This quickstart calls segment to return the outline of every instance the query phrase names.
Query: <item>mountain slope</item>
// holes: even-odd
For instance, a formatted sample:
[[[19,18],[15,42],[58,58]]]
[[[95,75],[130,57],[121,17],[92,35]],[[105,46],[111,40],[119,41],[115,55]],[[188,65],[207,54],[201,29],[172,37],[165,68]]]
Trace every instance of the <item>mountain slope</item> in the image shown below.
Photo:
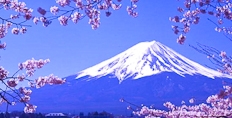
[[[206,76],[210,78],[219,77],[223,77],[232,78],[231,76],[225,75],[209,68],[207,68],[195,62],[190,60],[174,51],[168,47],[156,41],[151,41],[153,42],[142,42],[115,56],[94,66],[80,72],[76,78],[80,78],[86,76],[88,76],[98,78],[110,74],[118,78],[120,82],[128,78],[137,79],[143,77],[152,75],[157,74],[163,72],[174,72],[182,76],[186,74],[193,75],[193,74],[197,74]]]
[[[189,75],[185,75],[185,78],[175,73],[169,72],[163,72],[155,75],[143,77],[139,79],[129,79],[124,80],[120,85],[117,78],[113,78],[109,76],[104,76],[97,79],[91,78],[91,81],[85,81],[85,77],[79,79],[75,79],[76,75],[74,76],[67,77],[67,83],[62,85],[54,86],[46,86],[42,88],[33,90],[31,103],[38,106],[37,112],[64,112],[69,113],[74,111],[79,112],[84,112],[86,113],[96,111],[100,112],[105,111],[115,114],[123,114],[128,113],[127,116],[132,112],[126,108],[129,104],[125,103],[121,103],[119,100],[122,98],[134,104],[139,106],[142,104],[149,106],[152,105],[156,108],[163,109],[163,103],[168,101],[173,103],[179,106],[182,100],[186,102],[186,105],[190,105],[188,104],[189,99],[194,98],[197,104],[205,102],[207,97],[213,94],[217,94],[222,88],[223,83],[231,83],[232,81],[231,79],[224,78],[220,78],[210,79],[206,76],[196,75],[193,76]]]

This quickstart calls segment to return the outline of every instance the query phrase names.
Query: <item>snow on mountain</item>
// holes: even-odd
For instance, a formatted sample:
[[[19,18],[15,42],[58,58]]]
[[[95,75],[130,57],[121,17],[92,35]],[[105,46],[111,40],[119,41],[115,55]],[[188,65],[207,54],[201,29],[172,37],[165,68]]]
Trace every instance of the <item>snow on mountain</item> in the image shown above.
[[[152,41],[150,42],[142,42],[117,55],[92,67],[86,69],[78,73],[77,78],[76,76],[77,79],[86,76],[94,77],[99,78],[106,75],[112,75],[118,78],[120,82],[128,78],[136,79],[147,76],[158,74],[162,72],[173,72],[179,74],[179,75],[184,77],[185,74],[192,75],[196,74],[199,75],[203,75],[209,77],[209,78],[220,77],[232,78],[231,76],[223,74],[219,72],[203,66],[179,54],[173,50],[157,41]]]

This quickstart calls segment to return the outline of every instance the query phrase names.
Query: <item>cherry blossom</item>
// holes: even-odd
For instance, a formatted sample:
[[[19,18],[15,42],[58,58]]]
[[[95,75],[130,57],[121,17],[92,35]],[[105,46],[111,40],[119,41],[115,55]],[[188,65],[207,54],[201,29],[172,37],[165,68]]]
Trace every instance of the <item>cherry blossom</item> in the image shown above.
[[[58,84],[63,84],[65,81],[65,79],[61,80],[63,79],[56,77],[58,76],[54,76],[52,73],[51,75],[43,77],[39,77],[39,78],[35,80],[35,84],[36,88],[40,88],[44,86],[46,84],[51,84],[49,85]]]
[[[50,8],[50,12],[55,15],[59,12],[59,8],[56,6],[54,6]]]
[[[21,102],[29,102],[30,98],[31,97],[26,95],[22,97],[20,101]]]
[[[69,0],[56,0],[56,3],[63,7],[70,4],[71,1]]]
[[[4,80],[7,76],[8,75],[8,71],[7,71],[2,67],[0,67],[0,80]]]
[[[185,36],[181,34],[178,38],[177,41],[179,44],[183,44],[186,39],[186,36]]]
[[[8,86],[13,87],[15,87],[18,83],[18,81],[14,79],[11,79],[7,81]]]
[[[68,0],[56,0],[56,2],[58,5],[59,6],[55,6],[57,5],[50,7],[50,11],[53,16],[46,16],[45,10],[42,8],[41,7],[38,11],[42,16],[43,19],[40,19],[40,20],[43,24],[46,27],[52,23],[51,21],[55,19],[58,19],[61,25],[65,26],[68,25],[68,21],[71,20],[72,20],[72,22],[76,23],[86,16],[89,18],[89,22],[87,22],[91,25],[92,29],[96,29],[99,28],[100,24],[100,15],[101,11],[105,11],[105,15],[108,17],[113,13],[109,11],[112,9],[113,10],[117,10],[121,8],[122,4],[120,4],[116,3],[121,1],[122,0],[117,0],[117,2],[112,0],[72,0],[74,1]],[[138,16],[138,12],[134,12],[137,7],[136,2],[137,4],[138,0],[131,0],[131,6],[128,6],[127,13],[128,11],[128,14],[134,17],[136,17]],[[38,22],[38,20],[33,21],[37,24]],[[65,9],[67,8],[72,8],[69,10]]]
[[[57,19],[59,20],[61,25],[66,26],[68,21],[68,17],[64,16],[61,16]]]
[[[6,43],[5,42],[0,44],[0,49],[5,49],[6,47]]]
[[[138,7],[136,6],[138,5],[134,4],[131,6],[127,6],[127,10],[128,14],[132,16],[133,17],[137,17],[138,16],[138,12],[137,12],[134,10]]]
[[[20,31],[19,30],[18,28],[13,28],[12,31],[13,34],[18,35]]]
[[[7,22],[5,23],[7,24],[0,24],[0,39],[5,37],[10,29],[13,34],[17,35],[20,33],[24,34],[25,32],[26,34],[27,28],[25,27],[31,27],[30,25],[26,25],[26,21],[30,21],[31,19],[35,24],[42,23],[43,27],[48,27],[52,22],[52,21],[57,19],[60,23],[60,24],[64,26],[68,25],[68,21],[70,20],[75,23],[77,23],[82,19],[87,16],[89,19],[89,23],[93,30],[99,28],[100,24],[100,11],[102,11],[106,13],[104,14],[108,17],[112,14],[111,10],[117,10],[121,8],[122,4],[118,3],[122,1],[120,0],[55,0],[56,5],[50,7],[50,10],[46,10],[47,8],[38,7],[36,11],[42,16],[37,16],[33,15],[34,10],[32,8],[28,8],[25,2],[21,2],[17,0],[5,0],[1,2],[0,1],[0,6],[1,6],[6,10],[12,10],[16,12],[11,14],[10,14],[9,18],[2,18],[0,15],[0,19],[3,23]],[[128,14],[132,16],[133,17],[137,17],[139,13],[135,11],[137,7],[136,3],[137,4],[139,0],[131,0],[131,4],[127,9]],[[23,20],[19,23],[18,20]],[[51,15],[50,13],[46,11],[50,11]],[[7,45],[4,45],[4,49],[5,47]]]
[[[194,103],[195,101],[192,97],[189,101],[189,103]]]
[[[36,68],[37,69],[41,68],[46,64],[50,62],[50,60],[48,59],[44,60],[40,59],[41,60],[36,60],[33,58],[30,60],[28,60],[22,63],[19,63],[18,65],[20,70],[25,69],[27,74],[29,75],[27,76],[32,76],[34,73]]]
[[[134,110],[133,113],[139,116],[144,116],[148,118],[153,117],[232,117],[232,100],[231,93],[232,95],[232,90],[231,86],[223,86],[223,90],[218,94],[212,95],[207,98],[206,103],[208,104],[203,103],[197,104],[199,105],[188,106],[184,104],[183,104],[180,106],[176,106],[170,102],[168,102],[164,103],[164,106],[168,108],[168,111],[151,108],[144,106],[143,106],[138,110]],[[194,101],[194,99],[189,99],[190,103]],[[131,110],[133,109],[132,107]]]
[[[32,91],[29,89],[23,88],[25,87],[20,87],[19,89],[20,93],[26,95],[27,96],[31,95]]]
[[[9,105],[16,105],[16,103],[24,103],[25,105],[24,112],[26,113],[30,113],[35,112],[36,106],[33,105],[29,103],[31,98],[30,96],[32,92],[31,87],[34,88],[34,87],[39,88],[44,86],[47,84],[52,85],[63,84],[65,81],[65,79],[62,79],[52,74],[48,76],[42,77],[37,78],[39,79],[29,79],[29,77],[31,77],[34,75],[35,71],[36,70],[41,68],[46,64],[50,62],[50,60],[48,59],[43,60],[43,59],[36,60],[33,57],[32,59],[24,61],[23,63],[19,63],[18,66],[19,70],[11,76],[8,76],[8,71],[6,70],[2,67],[0,67],[0,79],[2,84],[6,86],[7,89],[5,90],[1,89],[0,92],[0,97],[5,101],[1,101],[6,103]],[[17,87],[21,81],[22,83],[23,81],[27,81],[32,85],[25,88],[26,87],[20,87],[20,85],[18,90]],[[21,71],[26,73],[19,74],[16,76],[14,75]],[[10,91],[12,92],[7,94],[3,94],[1,93],[6,93],[8,92]]]
[[[0,24],[0,38],[4,38],[6,34],[8,29],[5,24]]]
[[[209,15],[214,17],[218,20],[214,21],[208,18],[209,21],[213,23],[217,27],[214,29],[218,32],[222,32],[222,31],[226,34],[232,34],[231,27],[224,27],[224,21],[229,20],[227,21],[231,21],[232,20],[232,16],[231,7],[232,9],[231,1],[225,0],[215,0],[217,1],[211,0],[204,0],[206,1],[198,0],[184,0],[184,2],[183,7],[178,7],[177,10],[182,14],[179,16],[175,16],[170,18],[170,21],[174,22],[179,24],[177,28],[173,30],[175,34],[180,35],[185,35],[186,38],[186,32],[187,34],[190,30],[191,25],[199,23],[201,15]],[[181,44],[185,43],[183,42],[179,43]]]
[[[46,82],[51,85],[56,84],[62,84],[67,80],[63,79],[59,78],[60,77],[55,76],[52,74],[47,77],[48,78]]]
[[[36,110],[37,106],[35,106],[31,104],[26,104],[25,109],[24,107],[24,112],[27,113],[34,113]]]
[[[83,16],[84,15],[78,12],[76,12],[72,15],[71,16],[72,20],[75,24],[76,23],[80,20],[81,20],[81,19]]]
[[[119,5],[115,4],[111,4],[111,6],[113,10],[117,10],[121,8],[122,5],[120,3]]]
[[[22,34],[26,33],[27,30],[26,27],[22,27],[20,30],[20,31]]]
[[[33,21],[36,25],[38,23],[40,19],[38,17],[34,17],[33,20]]]
[[[226,52],[225,51],[221,51],[220,56],[222,57],[226,57]]]

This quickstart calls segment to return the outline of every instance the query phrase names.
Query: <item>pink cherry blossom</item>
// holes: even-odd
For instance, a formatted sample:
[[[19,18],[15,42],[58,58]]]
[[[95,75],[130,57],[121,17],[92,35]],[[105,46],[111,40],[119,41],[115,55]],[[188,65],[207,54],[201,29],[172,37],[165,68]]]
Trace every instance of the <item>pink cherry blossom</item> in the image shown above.
[[[27,76],[32,76],[34,74],[35,70],[36,69],[40,69],[41,68],[46,64],[50,62],[50,60],[48,59],[44,60],[40,59],[41,60],[36,60],[33,58],[30,60],[25,61],[27,62],[19,63],[18,66],[20,70],[25,69],[27,74],[29,75]]]
[[[14,79],[11,79],[7,81],[8,86],[13,87],[17,86],[18,82]]]
[[[54,6],[50,8],[50,12],[55,15],[59,12],[59,8],[56,6]]]
[[[47,21],[47,18],[42,16],[42,17],[39,18],[41,22],[42,22],[44,27],[46,27],[51,23],[48,19]]]
[[[72,20],[75,24],[76,23],[80,20],[81,20],[81,19],[83,16],[84,15],[78,12],[75,12],[75,13],[71,15]]]
[[[66,16],[60,16],[58,19],[61,25],[66,26],[68,22],[68,17]]]
[[[12,31],[13,34],[18,35],[20,31],[19,28],[13,28]]]
[[[36,86],[36,88],[40,88],[44,86],[45,85],[47,81],[47,77],[39,77],[39,78],[35,80]]]
[[[22,27],[20,30],[20,31],[22,34],[26,33],[27,30],[26,27]]]
[[[5,25],[8,30],[12,25],[12,23],[10,22],[6,22],[6,25]]]
[[[25,109],[24,107],[24,112],[27,113],[34,113],[36,110],[37,106],[35,106],[31,104],[26,104]]]
[[[28,9],[28,11],[27,9],[24,15],[24,17],[26,20],[30,20],[32,17],[32,12],[33,10],[32,9]]]
[[[184,44],[184,42],[186,38],[185,36],[181,34],[178,38],[177,41],[179,44]]]
[[[58,84],[62,84],[65,83],[66,80],[64,79],[58,78],[60,77],[55,76],[52,74],[48,76],[46,84],[47,83],[51,85],[56,84],[54,85]]]
[[[83,9],[84,7],[82,0],[74,0],[76,7],[79,8]]]
[[[34,73],[36,69],[40,69],[41,68],[46,64],[50,62],[50,60],[48,59],[43,60],[43,59],[36,60],[33,58],[31,59],[26,61],[18,64],[19,70],[12,76],[8,76],[8,72],[2,67],[0,67],[0,79],[2,83],[6,85],[7,88],[11,88],[10,89],[6,91],[2,90],[2,91],[7,93],[9,90],[13,90],[11,92],[16,95],[17,96],[13,96],[11,95],[12,93],[4,94],[0,94],[1,98],[8,104],[13,105],[17,103],[15,102],[20,102],[25,104],[24,112],[26,113],[30,113],[35,112],[36,106],[29,104],[31,98],[30,96],[32,92],[32,90],[28,88],[33,87],[39,88],[42,87],[47,84],[52,85],[58,84],[62,84],[66,81],[65,80],[51,74],[51,75],[43,77],[38,77],[40,78],[33,80],[28,78],[32,76],[33,76]],[[30,83],[30,87],[27,88],[21,87],[17,90],[16,90],[18,83],[23,81],[27,81]],[[22,70],[26,70],[26,76],[24,73],[19,75],[17,77],[13,76],[15,75],[20,71],[24,71]],[[12,97],[12,101],[11,99]]]
[[[131,2],[136,3],[140,0],[131,0]]]
[[[18,75],[17,78],[19,81],[22,81],[26,78],[24,74],[22,75]]]
[[[89,19],[89,24],[91,25],[92,29],[97,29],[100,25],[100,18],[96,18],[92,19]]]
[[[33,20],[33,21],[36,25],[38,23],[40,19],[38,17],[34,17]]]
[[[226,56],[226,52],[222,51],[221,51],[220,55],[221,57],[225,57]]]
[[[26,95],[26,96],[30,96],[32,92],[30,89],[27,89],[23,87],[20,87],[19,89],[20,93]]]
[[[54,85],[59,84],[63,84],[65,81],[65,79],[62,79],[58,77],[53,75],[52,73],[51,75],[43,77],[39,77],[39,78],[35,80],[35,84],[36,88],[40,88],[46,85],[47,84]]]
[[[5,42],[0,44],[0,49],[5,49],[6,47],[6,43]]]
[[[189,103],[194,103],[195,101],[192,97],[189,101]]]
[[[115,4],[111,4],[112,9],[116,10],[120,9],[122,5],[121,4],[117,5]]]
[[[6,26],[7,25],[1,24],[0,25],[0,39],[5,37],[6,34],[8,29]]]
[[[70,4],[71,1],[69,0],[56,0],[56,3],[63,7]]]
[[[19,18],[19,15],[11,15],[10,17],[11,19],[15,19]]]
[[[127,6],[127,10],[128,14],[132,16],[133,17],[137,17],[138,16],[138,12],[135,12],[136,7],[137,9],[137,4],[136,6],[135,4],[131,6]]]
[[[100,10],[104,10],[108,9],[108,5],[104,3],[100,4],[99,3],[98,7]]]
[[[226,27],[228,28],[222,26],[225,20],[232,20],[232,14],[231,10],[232,6],[231,5],[231,1],[224,0],[226,1],[220,0],[215,1],[211,0],[205,0],[207,1],[198,0],[194,0],[188,1],[190,0],[185,0],[184,4],[185,8],[178,7],[177,10],[182,15],[175,16],[171,18],[170,17],[170,21],[177,23],[180,25],[176,30],[173,30],[175,34],[179,35],[180,34],[184,32],[184,33],[188,33],[191,26],[191,25],[195,24],[199,24],[200,20],[200,17],[203,15],[210,15],[211,17],[215,17],[216,19],[215,21],[208,18],[209,21],[213,22],[216,26],[215,31],[220,32],[224,31],[224,33],[228,34],[232,34],[231,28],[230,27]]]
[[[0,67],[0,80],[2,80],[6,78],[8,74],[8,70],[7,72],[3,67]]]
[[[21,98],[20,102],[24,102],[25,103],[29,101],[30,101],[30,96],[24,95],[26,96],[21,97]]]

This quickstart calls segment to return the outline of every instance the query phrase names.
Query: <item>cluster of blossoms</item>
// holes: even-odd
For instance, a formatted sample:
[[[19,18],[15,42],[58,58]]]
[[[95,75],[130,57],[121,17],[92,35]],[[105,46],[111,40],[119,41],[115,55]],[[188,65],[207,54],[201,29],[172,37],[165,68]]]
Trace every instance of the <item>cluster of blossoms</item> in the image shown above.
[[[36,60],[33,58],[30,60],[28,60],[22,63],[21,64],[20,62],[18,66],[20,70],[21,70],[25,69],[26,71],[26,73],[29,77],[33,75],[35,71],[35,69],[40,69],[41,68],[46,64],[50,62],[50,60],[48,59],[44,60],[40,59],[41,60]]]
[[[6,70],[2,67],[0,67],[0,80],[4,80],[7,76],[8,75],[8,71]]]
[[[0,25],[0,39],[5,37],[8,32],[10,29],[13,34],[17,35],[20,33],[24,34],[27,30],[26,27],[30,27],[30,25],[23,24],[27,21],[32,20],[37,25],[39,21],[40,22],[46,27],[52,23],[52,20],[58,19],[61,25],[65,26],[67,25],[69,20],[70,20],[75,23],[76,23],[82,19],[87,16],[89,18],[89,22],[87,22],[91,25],[92,29],[97,29],[100,25],[100,11],[104,11],[107,17],[111,15],[110,9],[116,10],[120,9],[122,5],[120,4],[116,4],[116,1],[112,0],[60,0],[56,0],[57,6],[54,6],[50,7],[50,11],[52,15],[53,16],[46,16],[47,12],[48,11],[40,7],[36,10],[43,16],[38,17],[32,15],[33,9],[26,7],[26,3],[24,2],[20,2],[17,0],[0,0],[0,8],[5,8],[0,10],[10,10],[15,12],[15,14],[11,14],[8,18],[4,18],[0,16],[0,21],[2,21]],[[138,0],[131,0],[131,6],[128,6],[127,9],[128,14],[134,17],[137,17],[138,13],[134,11],[137,7],[136,2],[137,4]],[[0,49],[5,49],[6,45],[5,41],[4,43],[0,43]],[[117,0],[117,2],[121,2],[121,0]],[[18,23],[19,20],[23,20],[19,22]]]
[[[206,103],[202,103],[198,105],[188,106],[184,103],[180,106],[176,106],[173,104],[169,102],[164,103],[163,105],[167,108],[168,108],[168,111],[150,108],[145,106],[141,106],[143,107],[138,111],[133,111],[134,114],[141,116],[145,116],[146,118],[155,117],[232,117],[232,95],[231,97],[232,92],[232,88],[229,86],[224,86],[224,90],[223,90],[218,94],[210,96],[207,98]],[[194,99],[190,99],[190,103],[194,103]]]
[[[216,66],[215,70],[216,69],[220,72],[226,74],[232,75],[232,66],[231,68],[232,61],[232,57],[227,55],[225,51],[220,51],[212,47],[204,45],[198,43],[198,46],[199,48],[192,46],[190,47],[192,47],[199,52],[204,54],[208,56],[207,57],[215,66],[216,64]]]
[[[36,10],[43,16],[39,17],[34,17],[33,21],[36,25],[38,22],[42,22],[44,26],[47,26],[52,23],[50,22],[55,19],[58,19],[61,25],[65,26],[67,25],[69,20],[70,20],[75,23],[77,23],[77,22],[85,17],[87,17],[89,18],[89,22],[87,22],[91,25],[92,29],[97,29],[100,25],[100,11],[105,11],[105,14],[107,17],[111,15],[110,9],[116,10],[120,9],[122,5],[120,4],[116,4],[116,2],[112,0],[72,0],[74,1],[68,0],[56,0],[56,4],[57,2],[58,6],[52,6],[50,9],[50,11],[53,16],[46,17],[46,10],[40,8]],[[136,3],[139,1],[137,0],[131,0],[131,6],[128,6],[127,9],[128,14],[134,17],[136,17],[138,14],[135,10],[137,6]],[[121,0],[117,0],[117,2],[121,2]]]
[[[137,17],[138,16],[138,12],[135,11],[137,7],[136,2],[137,4],[138,0],[131,0],[132,2],[131,6],[127,6],[127,10],[128,14],[134,17]]]
[[[221,58],[222,68],[223,69],[219,69],[220,72],[232,75],[232,67],[231,66],[232,62],[232,58],[226,55],[226,52],[222,51],[221,52],[219,56]]]
[[[9,23],[8,21],[4,24],[0,24],[0,38],[4,38],[10,28],[11,28],[12,24],[9,20]],[[26,27],[22,26],[20,28],[16,27],[18,28],[12,28],[11,30],[12,34],[18,35],[20,33],[24,34],[24,32],[25,34],[27,30]]]
[[[18,0],[0,0],[0,7],[3,7],[5,11],[6,10],[11,10],[16,12],[16,14],[12,14],[8,17],[10,18],[2,18],[0,15],[0,19],[2,22],[2,24],[0,24],[0,38],[4,38],[8,31],[11,27],[13,25],[17,27],[13,28],[12,29],[12,33],[17,35],[18,34],[21,32],[21,33],[25,33],[27,28],[23,27],[28,25],[24,25],[23,22],[19,22],[19,23],[14,22],[14,20],[21,18],[25,19],[24,20],[24,21],[31,20],[32,18],[32,14],[33,10],[31,8],[27,8],[25,3],[23,2],[18,2]]]
[[[179,44],[183,44],[186,38],[184,35],[190,31],[190,26],[193,24],[198,24],[200,20],[200,15],[209,14],[207,15],[213,16],[217,18],[217,21],[213,23],[216,24],[217,27],[214,29],[219,32],[223,31],[228,34],[232,34],[231,29],[231,27],[227,28],[223,27],[220,26],[223,24],[223,20],[227,20],[231,21],[232,19],[232,14],[231,12],[232,4],[230,0],[189,0],[185,0],[184,4],[184,8],[178,7],[177,9],[182,15],[183,16],[178,16],[170,17],[169,20],[173,22],[181,24],[178,26],[179,25],[172,26],[172,28],[175,34],[180,35],[177,39],[177,41]],[[209,20],[213,22],[213,21],[209,19]]]
[[[43,77],[38,77],[38,79],[33,80],[27,78],[33,76],[36,69],[40,69],[41,68],[46,64],[50,62],[50,60],[48,59],[44,60],[40,59],[41,60],[36,60],[32,58],[32,59],[26,61],[18,64],[19,69],[13,76],[9,77],[8,75],[8,71],[6,70],[2,67],[0,67],[0,77],[1,83],[7,87],[8,89],[6,90],[0,89],[0,93],[2,101],[0,102],[4,102],[11,105],[15,105],[16,102],[20,102],[25,104],[24,112],[27,113],[31,113],[35,111],[36,107],[35,105],[29,104],[30,98],[32,91],[33,90],[29,89],[30,87],[34,88],[34,87],[38,88],[42,87],[47,84],[52,85],[62,84],[66,81],[65,80],[51,74],[51,75]],[[20,82],[22,82],[27,80],[30,86],[27,88],[21,87],[18,89],[16,89],[16,86],[19,85]],[[26,72],[27,73],[16,76],[15,76],[19,71],[23,71],[21,70],[26,70]],[[13,92],[13,95],[12,93],[4,94],[8,92],[9,91]]]
[[[100,11],[99,11],[96,9],[91,9],[87,11],[86,12],[86,13],[89,18],[89,24],[91,25],[92,29],[97,29],[100,25]]]
[[[58,77],[53,75],[52,73],[51,75],[43,77],[39,77],[39,78],[35,80],[35,83],[30,82],[31,87],[41,88],[42,87],[46,84],[51,84],[49,85],[58,84],[63,84],[65,81],[65,79],[62,79]]]
[[[34,113],[36,110],[37,106],[30,104],[26,104],[25,109],[24,107],[24,112],[27,113]]]

